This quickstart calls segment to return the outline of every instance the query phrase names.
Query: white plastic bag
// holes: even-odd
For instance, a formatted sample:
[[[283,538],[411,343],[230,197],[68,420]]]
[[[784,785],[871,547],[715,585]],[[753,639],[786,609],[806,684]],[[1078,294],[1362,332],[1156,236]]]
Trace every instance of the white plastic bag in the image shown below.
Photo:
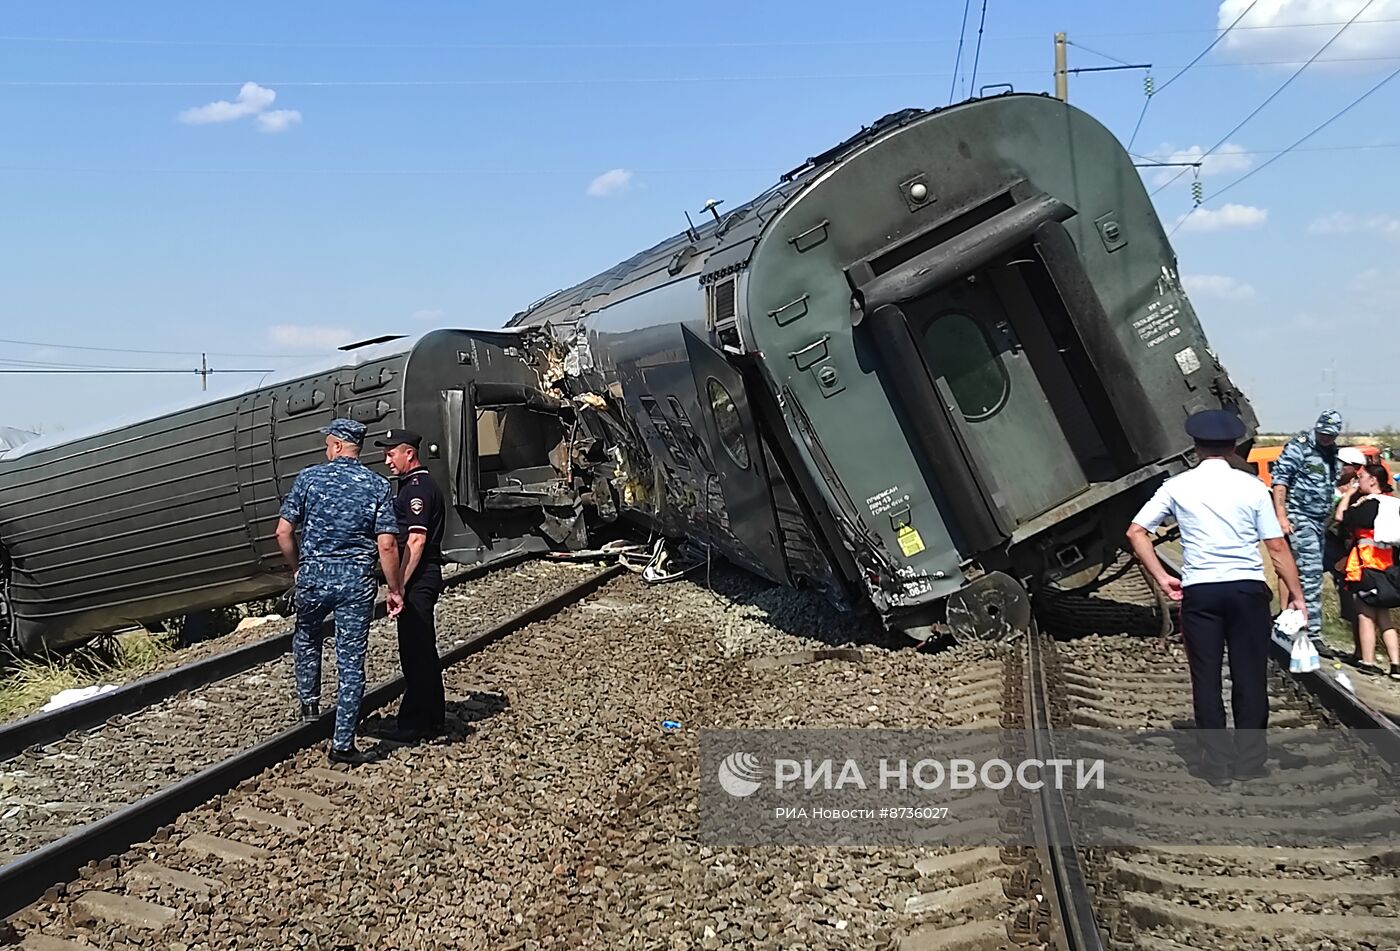
[[[1298,633],[1293,640],[1290,655],[1290,672],[1301,673],[1317,671],[1320,667],[1320,657],[1307,632],[1303,631]]]
[[[1374,542],[1381,545],[1400,547],[1400,500],[1392,496],[1378,495],[1372,497],[1377,500],[1378,507],[1373,530]]]
[[[1275,627],[1287,638],[1291,638],[1306,626],[1306,619],[1303,613],[1296,609],[1288,609],[1281,612],[1274,621]]]

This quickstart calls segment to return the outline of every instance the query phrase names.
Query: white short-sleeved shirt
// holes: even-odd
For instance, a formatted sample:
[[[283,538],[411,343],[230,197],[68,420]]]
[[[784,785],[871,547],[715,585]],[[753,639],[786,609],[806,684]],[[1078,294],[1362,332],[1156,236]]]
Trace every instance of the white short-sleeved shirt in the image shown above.
[[[1259,479],[1232,467],[1223,459],[1205,459],[1195,468],[1166,481],[1132,521],[1152,532],[1170,515],[1180,527],[1184,557],[1182,585],[1248,580],[1265,580],[1258,542],[1283,536],[1268,491]]]

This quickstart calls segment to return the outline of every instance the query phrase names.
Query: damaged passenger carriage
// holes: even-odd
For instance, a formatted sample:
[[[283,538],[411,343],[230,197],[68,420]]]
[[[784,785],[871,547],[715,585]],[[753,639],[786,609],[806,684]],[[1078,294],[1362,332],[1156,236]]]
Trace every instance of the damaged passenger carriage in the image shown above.
[[[342,414],[379,428],[407,425],[424,435],[424,460],[451,503],[444,554],[475,564],[518,550],[585,548],[590,526],[620,517],[704,545],[772,581],[820,587],[845,604],[867,599],[887,624],[915,636],[1005,637],[1028,626],[1033,591],[1090,576],[1114,557],[1129,517],[1164,477],[1188,465],[1182,420],[1197,409],[1227,408],[1255,428],[1253,412],[1217,361],[1181,288],[1171,247],[1128,154],[1106,129],[1082,112],[1045,96],[1007,94],[934,111],[897,112],[787,174],[765,194],[522,311],[501,331],[434,331],[415,342],[356,350],[345,365],[88,438],[37,441],[0,455],[0,527],[8,624],[22,648],[61,643],[125,624],[274,593],[287,586],[271,539],[279,497],[320,449],[319,425]],[[142,464],[155,453],[164,463],[157,476]]]

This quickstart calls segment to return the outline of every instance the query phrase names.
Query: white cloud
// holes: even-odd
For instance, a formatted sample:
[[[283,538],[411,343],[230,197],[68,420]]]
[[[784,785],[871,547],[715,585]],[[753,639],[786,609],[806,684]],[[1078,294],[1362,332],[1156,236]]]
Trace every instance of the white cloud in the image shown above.
[[[293,126],[301,124],[302,114],[296,110],[274,110],[257,115],[256,120],[260,131],[266,133],[275,133],[284,131]]]
[[[1250,169],[1254,160],[1241,145],[1227,142],[1202,159],[1206,149],[1199,145],[1193,145],[1185,149],[1175,150],[1168,144],[1163,144],[1151,157],[1161,161],[1177,163],[1200,161],[1199,175],[1203,177],[1225,174],[1235,174]],[[1184,184],[1191,182],[1190,170],[1181,166],[1171,166],[1158,171],[1154,177],[1154,183],[1162,185],[1178,179]]]
[[[284,324],[268,327],[267,334],[269,341],[277,346],[299,350],[331,350],[352,341],[352,333],[346,328],[325,326]]]
[[[188,124],[203,124],[227,122],[260,113],[273,103],[276,97],[275,91],[252,82],[247,82],[241,87],[236,101],[217,101],[198,107],[185,110],[179,114],[178,121]]]
[[[1334,236],[1364,234],[1373,234],[1391,238],[1400,239],[1400,218],[1382,214],[1360,216],[1342,212],[1335,212],[1316,219],[1309,224],[1308,232],[1315,235]]]
[[[1222,206],[1218,209],[1198,208],[1192,213],[1179,217],[1178,223],[1183,231],[1209,232],[1234,229],[1258,228],[1267,220],[1268,211],[1257,207],[1230,203]]]
[[[253,117],[260,131],[267,133],[282,132],[302,123],[302,115],[299,111],[287,109],[268,110],[277,97],[276,91],[253,82],[247,82],[241,88],[235,101],[222,100],[182,111],[177,117],[178,122],[195,125],[230,122]]]
[[[446,311],[439,308],[425,308],[414,311],[410,315],[410,319],[417,321],[438,321],[442,319],[446,316]]]
[[[631,187],[634,173],[629,169],[617,168],[605,172],[594,178],[587,187],[586,194],[591,197],[607,197],[627,191]]]
[[[1376,0],[1366,7],[1366,0],[1260,0],[1249,10],[1251,0],[1223,0],[1218,7],[1218,28],[1223,30],[1249,8],[1248,12],[1220,46],[1225,51],[1242,55],[1237,58],[1255,60],[1306,60],[1363,8],[1365,12],[1330,45],[1319,61],[1393,55],[1400,51],[1400,22],[1387,22],[1400,19],[1400,0]]]
[[[1205,274],[1186,274],[1181,278],[1189,294],[1196,297],[1229,301],[1240,301],[1253,298],[1256,294],[1255,288],[1249,284],[1228,276]]]

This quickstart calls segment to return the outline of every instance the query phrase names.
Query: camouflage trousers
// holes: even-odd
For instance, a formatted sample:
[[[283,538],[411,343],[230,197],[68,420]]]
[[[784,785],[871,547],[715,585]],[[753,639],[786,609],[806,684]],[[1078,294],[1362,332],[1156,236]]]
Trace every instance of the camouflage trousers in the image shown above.
[[[1323,558],[1324,538],[1324,521],[1301,515],[1289,515],[1293,530],[1288,539],[1296,564],[1307,610],[1309,636],[1315,640],[1322,637],[1321,597],[1324,572]]]
[[[352,749],[365,685],[365,662],[369,625],[373,611],[377,584],[372,576],[357,577],[316,572],[303,568],[299,574],[296,592],[296,622],[293,640],[293,664],[297,690],[302,703],[319,703],[321,686],[322,626],[328,616],[334,615],[336,664],[338,683],[333,747],[342,750]]]

